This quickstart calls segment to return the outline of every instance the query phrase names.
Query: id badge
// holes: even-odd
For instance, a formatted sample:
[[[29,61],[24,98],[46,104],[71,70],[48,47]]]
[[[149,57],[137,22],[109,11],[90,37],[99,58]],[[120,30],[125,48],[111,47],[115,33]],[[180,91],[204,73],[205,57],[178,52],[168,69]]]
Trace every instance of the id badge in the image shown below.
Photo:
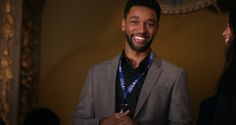
[[[126,112],[128,109],[128,104],[121,104],[121,111],[119,112]]]

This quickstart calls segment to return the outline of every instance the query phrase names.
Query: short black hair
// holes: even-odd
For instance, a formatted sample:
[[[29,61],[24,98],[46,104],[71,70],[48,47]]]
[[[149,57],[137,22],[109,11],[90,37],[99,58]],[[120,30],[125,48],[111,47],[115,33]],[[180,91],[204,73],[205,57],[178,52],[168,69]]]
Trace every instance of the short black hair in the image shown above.
[[[158,0],[128,0],[125,6],[124,11],[124,18],[126,18],[130,10],[133,6],[140,6],[147,7],[154,10],[156,13],[158,23],[160,21],[161,9],[160,4],[156,1]]]

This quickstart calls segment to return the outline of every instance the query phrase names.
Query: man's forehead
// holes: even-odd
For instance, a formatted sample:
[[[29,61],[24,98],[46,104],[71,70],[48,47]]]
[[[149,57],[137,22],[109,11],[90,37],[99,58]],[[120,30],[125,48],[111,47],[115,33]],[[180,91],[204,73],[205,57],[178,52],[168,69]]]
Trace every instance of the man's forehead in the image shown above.
[[[141,12],[139,11],[144,12],[151,13],[156,15],[156,13],[154,9],[144,6],[140,6],[136,5],[138,6],[132,6],[129,11],[128,14],[130,14],[132,12]]]
[[[128,18],[139,18],[143,17],[143,15],[149,16],[147,17],[150,18],[156,19],[157,16],[154,10],[150,8],[141,6],[133,6],[130,10],[127,15]]]

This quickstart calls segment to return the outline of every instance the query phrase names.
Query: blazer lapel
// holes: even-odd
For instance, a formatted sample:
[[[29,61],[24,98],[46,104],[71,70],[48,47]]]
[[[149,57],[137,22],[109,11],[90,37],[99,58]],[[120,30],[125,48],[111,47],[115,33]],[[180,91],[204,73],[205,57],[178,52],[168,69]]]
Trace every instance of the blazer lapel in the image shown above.
[[[159,58],[155,55],[154,58],[155,56],[153,63],[150,68],[144,82],[139,98],[135,112],[134,117],[136,117],[138,113],[141,109],[148,97],[152,90],[152,89],[157,82],[162,71],[160,67],[161,66],[161,62]]]
[[[107,78],[104,79],[107,79],[107,89],[109,90],[108,97],[109,95],[110,105],[112,107],[107,107],[110,109],[110,113],[114,113],[115,111],[115,102],[116,96],[115,98],[116,94],[115,96],[116,89],[115,91],[116,83],[116,78],[118,65],[120,57],[120,55],[117,56],[117,57],[112,60],[110,65],[109,66],[107,74]]]

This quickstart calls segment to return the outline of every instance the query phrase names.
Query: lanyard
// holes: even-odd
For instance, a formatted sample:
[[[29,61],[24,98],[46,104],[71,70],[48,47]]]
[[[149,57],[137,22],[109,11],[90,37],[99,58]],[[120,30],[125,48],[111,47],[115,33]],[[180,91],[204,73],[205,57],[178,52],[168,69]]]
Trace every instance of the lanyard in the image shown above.
[[[129,94],[130,94],[137,83],[142,77],[149,68],[151,66],[153,59],[153,54],[151,53],[149,57],[148,64],[147,68],[133,80],[129,86],[128,85],[126,89],[125,84],[124,76],[121,64],[121,60],[120,59],[119,68],[119,77],[120,83],[124,97],[124,103],[126,103],[126,99]]]

